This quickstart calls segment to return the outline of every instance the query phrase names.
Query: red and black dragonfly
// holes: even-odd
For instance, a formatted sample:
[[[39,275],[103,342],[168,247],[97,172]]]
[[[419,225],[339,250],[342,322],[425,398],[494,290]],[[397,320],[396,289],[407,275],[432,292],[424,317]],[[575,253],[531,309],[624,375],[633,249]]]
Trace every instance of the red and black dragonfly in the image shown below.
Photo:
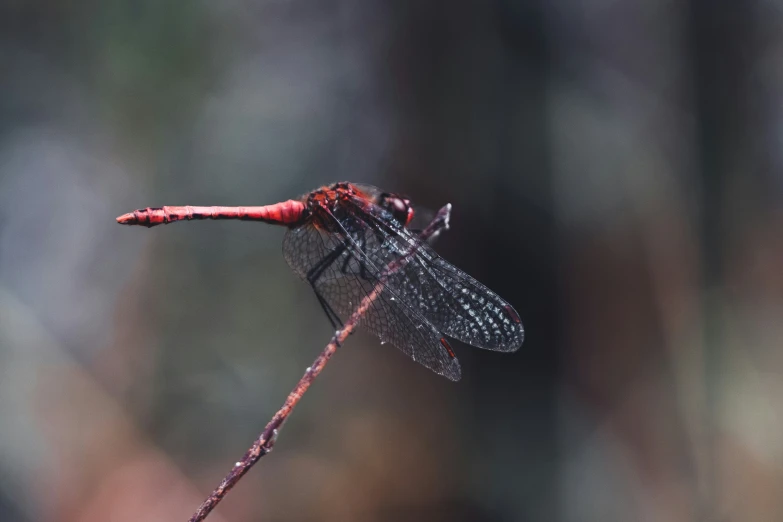
[[[291,268],[311,285],[330,322],[336,329],[379,284],[383,288],[361,318],[361,324],[381,340],[394,345],[414,360],[437,373],[455,381],[461,377],[459,362],[445,337],[450,337],[480,348],[504,352],[514,352],[523,344],[524,332],[519,316],[511,305],[473,278],[444,260],[410,228],[414,210],[407,198],[365,185],[342,182],[315,190],[300,199],[254,207],[227,207],[169,206],[141,209],[116,218],[121,224],[151,226],[189,219],[233,219],[259,221],[288,226],[283,245],[284,257]],[[395,264],[399,268],[390,272],[385,269]]]

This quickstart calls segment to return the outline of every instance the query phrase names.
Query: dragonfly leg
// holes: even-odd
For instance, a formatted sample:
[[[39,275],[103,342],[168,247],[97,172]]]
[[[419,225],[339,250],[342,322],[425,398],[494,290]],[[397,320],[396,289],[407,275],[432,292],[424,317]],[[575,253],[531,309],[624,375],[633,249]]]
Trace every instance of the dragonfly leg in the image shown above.
[[[367,257],[360,262],[360,272],[359,274],[362,279],[366,280],[370,280],[367,269]],[[362,241],[361,248],[363,252],[366,252],[366,236],[363,236]],[[381,241],[382,243],[382,238]]]
[[[306,275],[306,279],[313,289],[320,304],[330,322],[335,329],[342,328],[343,324],[339,317],[319,292],[316,285],[317,281],[323,274],[339,257],[346,250],[347,246],[343,244],[337,247],[331,252],[317,263]]]
[[[349,267],[350,262],[353,256],[347,255],[340,270],[343,274],[347,274]]]
[[[314,285],[313,288],[314,292],[321,306],[330,322],[334,330],[342,329],[343,325],[341,320],[328,303],[321,295],[315,287]]]
[[[306,275],[306,279],[312,286],[321,276],[337,259],[347,248],[346,244],[339,245],[309,270]]]
[[[370,227],[371,232],[376,236],[376,239],[379,245],[378,249],[383,249],[386,239],[386,237],[380,227]],[[361,262],[360,275],[363,279],[370,281],[374,281],[376,279],[371,279],[367,271],[366,259]],[[364,235],[362,243],[362,251],[366,251],[366,235]]]
[[[367,271],[366,258],[364,259],[356,259],[359,264],[359,277],[370,282],[371,278],[369,276]],[[359,241],[359,247],[360,251],[365,253],[367,256],[366,247],[367,240],[366,235],[362,235],[361,239]],[[346,256],[346,259],[341,270],[343,274],[347,274],[349,268],[349,264],[351,260],[351,256]],[[382,238],[379,239],[382,241]]]
[[[370,280],[367,274],[366,265],[366,260],[361,259],[357,259],[359,266],[360,270],[359,275],[363,280]],[[359,251],[366,253],[366,241],[367,243],[366,235],[362,235],[362,236],[359,240]],[[351,260],[351,256],[346,256],[346,259],[341,270],[343,274],[347,274],[349,268],[349,264]]]

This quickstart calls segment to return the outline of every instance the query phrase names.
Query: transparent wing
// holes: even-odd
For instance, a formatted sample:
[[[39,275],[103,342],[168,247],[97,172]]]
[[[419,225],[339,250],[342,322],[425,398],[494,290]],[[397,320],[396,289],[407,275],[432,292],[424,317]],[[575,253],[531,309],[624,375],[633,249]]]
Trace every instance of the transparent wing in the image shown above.
[[[318,298],[330,317],[337,317],[344,322],[381,280],[386,265],[379,265],[374,261],[386,259],[373,252],[382,246],[378,229],[369,226],[361,219],[348,213],[340,216],[329,231],[317,228],[310,224],[288,230],[284,239],[283,250],[286,261],[293,270],[312,285]],[[437,373],[455,381],[460,379],[461,373],[459,363],[441,333],[414,307],[410,306],[394,288],[386,283],[359,323],[384,342],[391,343],[414,360]],[[366,255],[368,247],[373,255]]]
[[[524,330],[518,315],[511,305],[481,283],[441,258],[429,245],[389,216],[385,210],[365,200],[355,199],[352,204],[357,215],[361,215],[375,233],[367,236],[363,249],[371,264],[377,267],[386,266],[394,262],[412,249],[413,253],[405,266],[390,276],[386,284],[394,294],[414,308],[438,330],[451,337],[476,347],[503,352],[513,352],[523,344]]]

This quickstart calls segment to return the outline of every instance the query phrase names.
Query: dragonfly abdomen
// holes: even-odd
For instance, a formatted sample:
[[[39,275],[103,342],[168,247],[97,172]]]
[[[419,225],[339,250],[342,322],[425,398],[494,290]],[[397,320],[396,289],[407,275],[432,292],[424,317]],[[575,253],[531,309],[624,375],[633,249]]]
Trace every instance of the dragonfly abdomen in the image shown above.
[[[166,206],[153,208],[139,209],[118,217],[117,222],[122,224],[133,225],[140,225],[148,227],[184,220],[203,219],[232,219],[263,222],[282,225],[295,225],[301,222],[305,208],[301,201],[292,200],[264,206],[242,206],[236,207],[214,206]]]

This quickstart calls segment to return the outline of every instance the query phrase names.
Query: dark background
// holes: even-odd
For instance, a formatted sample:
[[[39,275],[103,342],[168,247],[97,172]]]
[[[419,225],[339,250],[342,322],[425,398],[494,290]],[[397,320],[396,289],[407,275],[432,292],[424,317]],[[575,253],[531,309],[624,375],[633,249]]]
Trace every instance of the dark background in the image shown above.
[[[91,1],[73,2],[5,0],[0,8],[0,521],[184,521],[254,439],[330,336],[330,328],[309,288],[288,269],[279,250],[284,230],[256,223],[198,222],[150,230],[118,227],[113,217],[138,207],[187,204],[254,205],[286,200],[338,179],[362,182],[405,194],[427,208],[453,203],[452,228],[437,244],[440,253],[513,303],[526,325],[526,344],[516,354],[496,354],[454,344],[463,366],[463,381],[451,384],[365,334],[356,334],[338,353],[287,423],[273,453],[259,462],[210,521],[762,521],[783,519],[782,311],[783,4],[771,1],[382,1],[368,0]]]

